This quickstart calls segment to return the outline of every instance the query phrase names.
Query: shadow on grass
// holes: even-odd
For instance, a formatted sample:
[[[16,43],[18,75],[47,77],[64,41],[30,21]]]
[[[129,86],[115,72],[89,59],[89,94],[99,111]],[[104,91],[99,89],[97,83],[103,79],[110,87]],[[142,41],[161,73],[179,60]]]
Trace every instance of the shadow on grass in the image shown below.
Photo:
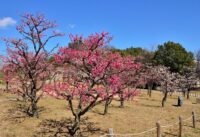
[[[184,127],[193,128],[193,126],[186,124],[183,125]],[[197,129],[196,127],[195,129]]]
[[[152,97],[144,97],[141,99],[148,101],[159,102],[159,99],[156,99]]]
[[[180,108],[182,107],[176,104],[171,105],[175,107],[180,107]]]
[[[25,111],[24,105],[23,104],[19,104],[15,103],[17,104],[12,105],[12,107],[10,108],[4,113],[3,120],[7,121],[13,123],[11,122],[19,123],[23,122],[28,116]]]
[[[178,137],[178,135],[172,133],[166,132],[164,132],[164,136],[168,137],[171,136]]]
[[[118,105],[111,104],[108,106],[108,110],[107,114],[104,114],[104,109],[103,110],[94,109],[93,108],[90,112],[101,115],[109,115],[110,114],[109,111],[110,113],[110,108],[112,108],[122,110],[127,108],[131,108],[128,106],[126,106],[126,104],[122,107]],[[103,107],[103,108],[106,106],[102,105]]]
[[[46,119],[41,122],[39,126],[39,131],[32,137],[39,137],[37,136],[48,137],[70,137],[68,130],[72,127],[72,123],[73,123],[72,119],[62,119],[58,121],[59,120],[50,119]],[[87,117],[81,120],[81,137],[86,137],[90,136],[94,134],[97,135],[97,134],[101,135],[107,133],[99,128],[94,126],[98,123],[90,122],[89,122]]]
[[[141,106],[154,108],[163,108],[159,105],[156,105],[144,104],[140,104]]]
[[[100,115],[105,115],[103,112],[102,110],[102,112],[98,110],[91,110],[92,113]],[[108,113],[106,115],[110,113],[108,111]]]
[[[28,109],[27,105],[24,104],[24,102],[14,102],[17,104],[12,105],[12,107],[8,109],[4,116],[4,120],[11,122],[15,122],[20,123],[24,121],[25,119],[30,117],[27,112],[27,107]],[[44,111],[46,109],[43,107],[38,107],[38,112],[40,116],[40,113]]]

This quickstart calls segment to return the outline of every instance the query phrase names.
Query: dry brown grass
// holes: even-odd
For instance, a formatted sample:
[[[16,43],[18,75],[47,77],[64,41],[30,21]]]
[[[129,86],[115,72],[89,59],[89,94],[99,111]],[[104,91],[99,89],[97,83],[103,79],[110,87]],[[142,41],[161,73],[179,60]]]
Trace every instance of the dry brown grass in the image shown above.
[[[172,106],[177,104],[177,95],[169,96],[165,108],[162,108],[161,105],[162,94],[159,92],[153,92],[152,98],[148,97],[145,92],[141,92],[143,93],[137,98],[137,101],[129,101],[125,102],[125,108],[118,108],[119,102],[114,101],[111,105],[109,109],[109,113],[105,116],[98,114],[103,111],[102,105],[97,106],[97,107],[87,114],[84,118],[82,129],[85,131],[84,134],[86,136],[99,136],[104,133],[109,129],[107,128],[113,128],[115,133],[136,133],[141,132],[154,127],[156,122],[160,121],[161,125],[173,124],[178,121],[178,116],[182,114],[183,119],[188,118],[191,114],[192,110],[195,110],[196,113],[200,115],[200,104],[195,104],[195,98],[193,97],[189,100],[184,100],[184,104],[183,107]],[[71,122],[68,120],[72,117],[70,111],[67,110],[66,103],[64,100],[57,100],[50,97],[43,98],[39,103],[39,105],[41,110],[40,119],[29,118],[24,115],[21,111],[23,108],[23,102],[17,102],[12,100],[16,96],[8,94],[3,93],[5,94],[0,94],[0,137],[43,137],[54,136],[57,132],[57,136],[62,136],[66,135],[66,123]],[[191,121],[185,122],[185,124],[183,132],[185,137],[200,137],[200,118],[199,116],[196,129],[191,128]],[[178,130],[177,132],[178,126],[177,125],[171,128],[167,128],[162,130],[164,137],[177,136]],[[155,131],[154,132],[139,136],[141,137],[148,137],[155,136]]]

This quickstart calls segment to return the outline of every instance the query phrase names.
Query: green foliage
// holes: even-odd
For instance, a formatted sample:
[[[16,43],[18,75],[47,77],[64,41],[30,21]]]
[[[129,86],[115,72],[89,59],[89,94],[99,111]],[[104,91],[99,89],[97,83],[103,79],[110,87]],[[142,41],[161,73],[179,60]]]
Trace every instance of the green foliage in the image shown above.
[[[170,67],[171,71],[176,72],[182,73],[184,67],[190,67],[194,65],[194,60],[193,53],[189,52],[187,52],[185,48],[183,48],[181,44],[169,41],[163,44],[164,45],[160,45],[159,44],[158,49],[155,53],[154,59],[154,63],[158,65],[158,64],[165,65],[165,66]]]
[[[154,53],[147,50],[143,49],[139,47],[133,48],[135,47],[131,47],[123,50],[117,49],[113,49],[112,48],[113,52],[117,52],[121,54],[122,56],[126,56],[130,55],[131,56],[136,57],[136,59],[139,59],[137,60],[143,63],[151,63],[154,56]]]
[[[136,56],[134,57],[138,56],[142,56],[146,51],[147,53],[147,51],[139,47],[135,48],[131,47],[129,48],[128,48],[122,51],[122,55],[126,56],[127,55]]]

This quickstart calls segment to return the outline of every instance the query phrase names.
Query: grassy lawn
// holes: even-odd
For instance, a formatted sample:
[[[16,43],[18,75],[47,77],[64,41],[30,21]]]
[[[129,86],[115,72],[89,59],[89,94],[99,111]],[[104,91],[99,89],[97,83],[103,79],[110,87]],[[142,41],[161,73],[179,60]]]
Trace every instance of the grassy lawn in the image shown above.
[[[113,128],[115,133],[125,133],[127,134],[138,133],[155,127],[155,124],[158,120],[162,125],[166,125],[176,123],[180,114],[184,119],[189,118],[193,109],[199,116],[200,114],[200,104],[196,104],[195,98],[191,96],[191,100],[184,100],[184,104],[183,107],[176,107],[177,101],[177,95],[173,95],[168,98],[165,109],[161,107],[161,100],[163,95],[159,92],[153,92],[152,97],[153,98],[149,98],[143,90],[140,96],[135,99],[135,101],[129,101],[125,102],[125,108],[118,108],[119,102],[115,101],[111,104],[108,114],[104,116],[99,114],[99,113],[103,112],[103,106],[101,105],[98,106],[90,112],[83,118],[82,127],[83,135],[88,136],[99,136],[106,133],[109,128]],[[67,110],[67,106],[65,100],[57,100],[53,98],[49,97],[44,98],[39,102],[39,106],[41,111],[39,119],[29,118],[22,112],[24,103],[15,101],[16,96],[4,93],[0,93],[0,98],[0,137],[38,137],[61,136],[66,136],[66,126],[70,123],[70,119],[72,116],[69,110]],[[200,137],[200,117],[197,117],[197,128],[195,129],[191,128],[192,124],[191,120],[184,122],[184,127],[183,129],[184,137]],[[167,128],[162,128],[163,137],[172,137],[177,136],[178,130],[178,125]],[[155,131],[142,135],[139,137],[150,137],[156,136]]]

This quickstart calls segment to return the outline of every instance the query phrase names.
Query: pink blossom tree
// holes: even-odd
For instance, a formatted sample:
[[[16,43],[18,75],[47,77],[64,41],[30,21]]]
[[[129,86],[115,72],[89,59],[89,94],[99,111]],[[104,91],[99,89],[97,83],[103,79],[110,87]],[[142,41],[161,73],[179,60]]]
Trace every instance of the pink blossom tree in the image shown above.
[[[2,69],[2,73],[3,75],[2,80],[5,82],[6,86],[5,90],[8,92],[9,90],[9,81],[13,78],[11,76],[12,70],[11,66],[7,65],[9,66],[4,66]]]
[[[4,63],[4,67],[3,68],[5,72],[6,78],[6,82],[16,82],[10,91],[18,94],[25,95],[28,99],[30,103],[29,107],[27,109],[27,115],[34,117],[38,117],[38,109],[37,104],[42,95],[40,91],[45,83],[50,77],[52,72],[52,65],[48,61],[52,53],[56,46],[50,50],[47,46],[49,41],[53,38],[64,35],[55,31],[50,31],[57,26],[55,23],[48,20],[42,15],[35,15],[27,13],[21,16],[21,24],[16,27],[17,31],[21,34],[22,38],[14,39],[15,38],[9,39],[3,39],[6,43],[7,47],[7,56],[1,56]]]
[[[66,99],[69,105],[69,109],[74,117],[74,121],[72,126],[69,130],[69,134],[72,136],[79,134],[80,128],[80,123],[81,117],[97,105],[116,95],[117,95],[119,86],[118,86],[120,78],[118,74],[127,70],[123,68],[135,65],[132,69],[139,67],[135,63],[130,60],[124,60],[119,54],[115,54],[108,50],[107,51],[107,46],[112,38],[106,33],[102,32],[101,34],[98,33],[88,36],[88,38],[84,38],[81,36],[70,36],[72,43],[78,43],[78,48],[72,48],[73,44],[68,47],[59,48],[59,52],[55,55],[55,59],[58,64],[67,64],[67,68],[60,71],[65,74],[65,81],[56,81],[52,84],[47,84],[43,90],[50,95],[59,98]]]
[[[109,81],[105,81],[104,85],[105,87],[107,86],[108,88],[107,93],[109,98],[107,98],[105,102],[104,115],[107,114],[109,104],[111,103],[114,97],[115,96],[109,96],[109,95],[111,91],[111,95],[113,90],[117,91],[116,92],[116,94],[119,98],[120,103],[120,107],[123,108],[124,106],[124,101],[127,99],[131,99],[139,94],[139,90],[136,88],[143,83],[141,82],[143,82],[139,72],[141,69],[141,65],[140,63],[136,63],[134,59],[132,57],[128,56],[126,57],[121,57],[117,60],[119,65],[121,66],[116,69],[119,69],[112,74],[115,74],[111,76],[111,80]],[[114,77],[119,79],[113,83],[112,79]],[[110,90],[109,88],[110,86]]]
[[[144,67],[144,71],[143,76],[145,80],[144,80],[147,86],[148,90],[147,94],[148,94],[150,98],[152,94],[152,89],[154,84],[159,84],[160,80],[161,80],[162,76],[160,72],[160,66],[154,66],[151,64],[146,64]]]

